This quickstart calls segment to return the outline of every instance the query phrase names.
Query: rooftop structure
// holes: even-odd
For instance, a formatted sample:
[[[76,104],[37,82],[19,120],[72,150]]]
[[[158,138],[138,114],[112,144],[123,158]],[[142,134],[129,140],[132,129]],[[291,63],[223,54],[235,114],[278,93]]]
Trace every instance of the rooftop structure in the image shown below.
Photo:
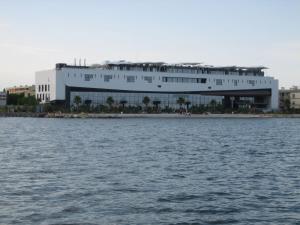
[[[260,76],[264,76],[264,69],[268,68],[263,66],[253,67],[226,66],[221,66],[215,67],[217,66],[204,65],[201,63],[185,63],[169,64],[162,62],[125,62],[127,61],[111,62],[108,61],[103,64],[94,64],[90,66],[83,66],[69,65],[60,63],[56,65],[56,69],[67,68],[98,68],[108,70],[133,71],[156,72],[181,73],[204,74],[212,74],[229,75]]]

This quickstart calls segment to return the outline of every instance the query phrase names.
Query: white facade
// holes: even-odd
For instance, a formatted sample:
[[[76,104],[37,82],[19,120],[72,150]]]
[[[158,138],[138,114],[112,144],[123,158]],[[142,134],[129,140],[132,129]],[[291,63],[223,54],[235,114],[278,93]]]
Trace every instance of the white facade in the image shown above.
[[[75,66],[71,66],[64,64],[57,64],[56,69],[36,72],[36,96],[41,102],[56,101],[67,101],[74,92],[107,92],[130,93],[169,94],[186,95],[190,94],[197,95],[218,95],[220,96],[229,95],[229,92],[235,92],[231,95],[238,96],[240,91],[243,96],[250,96],[245,92],[250,92],[255,94],[261,91],[268,91],[269,93],[266,99],[267,103],[267,109],[278,110],[278,80],[271,77],[264,76],[260,68],[253,70],[243,70],[238,68],[237,72],[228,70],[221,68],[201,67],[197,68],[189,67],[186,69],[182,66],[168,67],[163,71],[158,71],[153,68],[149,71],[142,70],[142,67],[129,65],[131,67],[124,70],[127,64],[105,65],[97,67]],[[69,100],[72,105],[72,99]],[[70,87],[71,93],[68,92]]]

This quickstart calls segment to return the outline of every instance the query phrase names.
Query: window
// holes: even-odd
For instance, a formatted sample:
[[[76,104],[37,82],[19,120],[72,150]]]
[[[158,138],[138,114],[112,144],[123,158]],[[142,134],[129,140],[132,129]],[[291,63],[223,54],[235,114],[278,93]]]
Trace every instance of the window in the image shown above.
[[[85,74],[84,76],[84,80],[87,81],[89,81],[93,79],[93,74]]]
[[[127,82],[135,82],[135,76],[127,76]]]
[[[237,86],[238,82],[238,80],[233,80],[234,84],[234,86]]]
[[[47,92],[47,85],[45,85],[45,92]]]
[[[255,86],[255,80],[248,80],[247,83],[253,86]]]
[[[38,88],[39,92],[41,92],[41,85],[39,85]]]
[[[197,78],[197,83],[202,83],[206,83],[207,79],[205,78]],[[200,81],[201,82],[199,82],[199,81]]]
[[[112,75],[104,75],[104,82],[108,82],[112,79]]]
[[[162,77],[162,81],[164,82],[177,83],[206,83],[207,81],[207,79],[205,78],[193,78],[177,77]]]
[[[223,82],[222,79],[216,79],[216,85],[222,85]]]
[[[150,76],[145,76],[144,79],[146,81],[149,83],[152,83],[152,77]]]
[[[50,93],[50,85],[48,83],[48,90]]]

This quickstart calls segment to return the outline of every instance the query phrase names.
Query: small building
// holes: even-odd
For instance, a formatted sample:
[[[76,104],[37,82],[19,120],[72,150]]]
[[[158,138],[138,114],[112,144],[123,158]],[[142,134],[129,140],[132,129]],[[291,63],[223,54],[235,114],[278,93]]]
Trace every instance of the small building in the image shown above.
[[[7,99],[6,94],[5,92],[0,92],[0,107],[5,106],[6,106]]]
[[[31,86],[26,85],[24,86],[18,86],[7,88],[6,89],[7,93],[10,94],[24,94],[25,97],[31,96],[35,96],[35,85],[31,85]]]
[[[279,105],[281,110],[296,109],[300,109],[300,88],[296,86],[293,87],[289,89],[287,89],[281,88],[279,92]]]

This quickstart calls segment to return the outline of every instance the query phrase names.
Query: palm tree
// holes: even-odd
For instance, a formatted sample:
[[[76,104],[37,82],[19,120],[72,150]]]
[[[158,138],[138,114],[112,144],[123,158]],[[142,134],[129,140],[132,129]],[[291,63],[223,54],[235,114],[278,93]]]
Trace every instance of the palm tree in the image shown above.
[[[127,101],[124,99],[123,98],[120,102],[121,105],[122,103],[122,108],[124,109],[125,108],[125,104],[127,104]]]
[[[213,108],[213,111],[215,111],[215,108],[217,104],[216,100],[213,99],[213,101],[212,99],[209,105]]]
[[[149,102],[150,104],[150,98],[147,96],[144,97],[142,103],[143,101],[143,105],[144,103],[147,109]]]
[[[156,107],[157,112],[159,108],[159,104],[162,102],[159,100],[155,100],[153,101],[153,105],[157,106]]]
[[[82,101],[80,96],[75,96],[74,98],[74,102],[76,106],[76,107],[78,111],[79,105],[80,105]]]
[[[186,101],[185,102],[185,103],[187,111],[189,110],[189,105],[192,103],[188,100]]]
[[[109,106],[111,109],[111,107],[114,102],[114,100],[112,96],[109,96],[106,101],[106,102]]]
[[[185,99],[183,97],[179,97],[177,100],[177,104],[181,105],[180,106],[180,110],[181,109],[183,104],[185,103]]]

